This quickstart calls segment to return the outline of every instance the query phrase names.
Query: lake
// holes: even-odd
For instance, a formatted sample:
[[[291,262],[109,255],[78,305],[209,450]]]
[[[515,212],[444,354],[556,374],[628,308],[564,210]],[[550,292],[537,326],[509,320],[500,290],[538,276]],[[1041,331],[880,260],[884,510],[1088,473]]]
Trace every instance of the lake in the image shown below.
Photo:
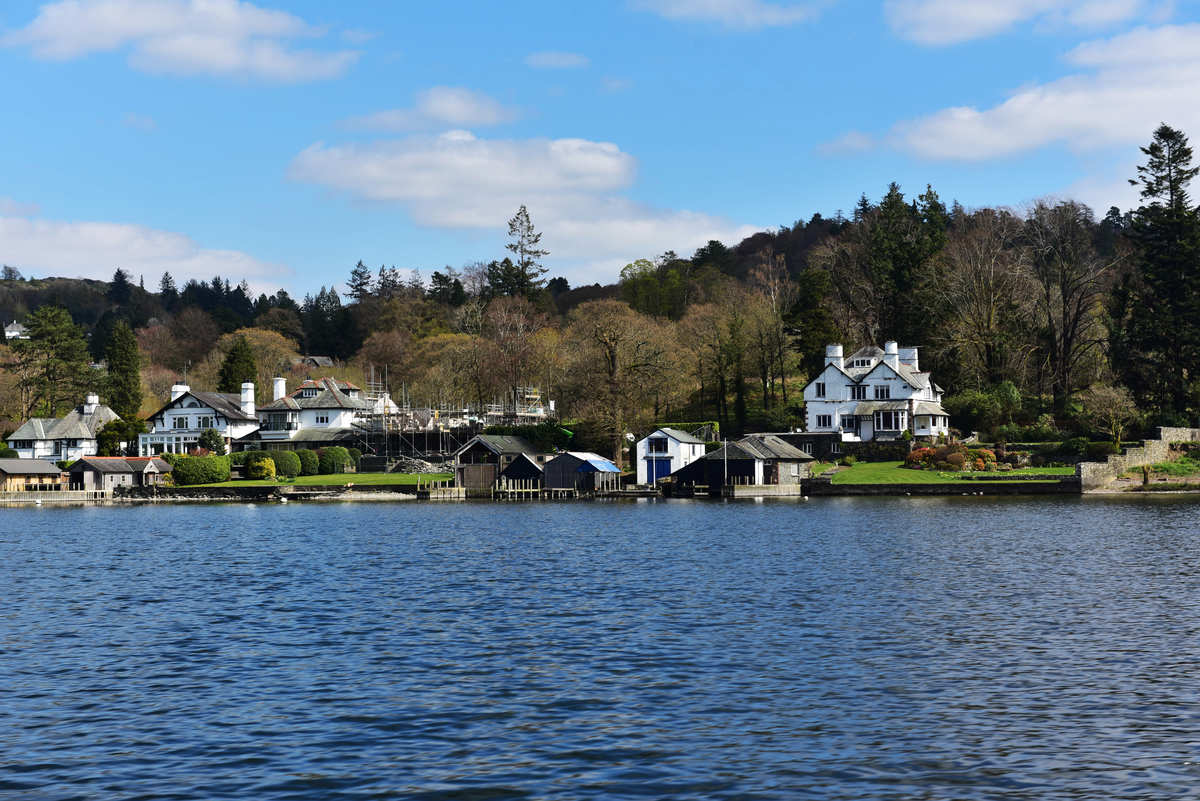
[[[1200,504],[1179,498],[819,498],[807,503],[674,501],[510,504],[386,504],[167,506],[0,510],[0,797],[18,799],[996,799],[1163,799],[1192,795],[1200,779]]]

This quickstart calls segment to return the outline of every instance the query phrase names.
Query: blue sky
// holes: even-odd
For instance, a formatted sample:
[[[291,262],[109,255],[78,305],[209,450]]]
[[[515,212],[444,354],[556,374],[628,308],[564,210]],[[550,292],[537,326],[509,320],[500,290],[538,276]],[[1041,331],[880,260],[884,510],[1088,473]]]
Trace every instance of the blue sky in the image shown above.
[[[107,277],[120,265],[154,286],[165,268],[179,280],[221,274],[269,290],[281,286],[300,294],[343,281],[357,259],[423,272],[503,256],[506,220],[524,202],[550,251],[546,266],[575,284],[612,281],[623,264],[672,249],[685,254],[712,237],[732,245],[749,232],[852,208],[861,193],[878,198],[892,180],[914,195],[930,183],[947,202],[1018,207],[1045,196],[1075,197],[1103,210],[1135,203],[1127,179],[1159,121],[1200,133],[1200,26],[1193,3],[1152,0],[814,0],[806,3],[759,0],[624,0],[585,4],[523,0],[449,4],[203,0],[7,0],[0,8],[0,92],[7,110],[0,131],[0,259],[29,274]]]

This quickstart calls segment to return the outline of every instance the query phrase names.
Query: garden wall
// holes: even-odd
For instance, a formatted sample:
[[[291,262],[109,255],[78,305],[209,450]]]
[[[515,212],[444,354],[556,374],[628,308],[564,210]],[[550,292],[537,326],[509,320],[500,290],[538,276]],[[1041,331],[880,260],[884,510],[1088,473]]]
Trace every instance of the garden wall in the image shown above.
[[[1193,442],[1200,441],[1200,428],[1160,427],[1158,439],[1143,441],[1142,446],[1126,448],[1123,454],[1109,456],[1105,462],[1079,462],[1076,467],[1076,474],[1084,491],[1105,486],[1128,470],[1165,461],[1169,458],[1170,444],[1174,442]]]

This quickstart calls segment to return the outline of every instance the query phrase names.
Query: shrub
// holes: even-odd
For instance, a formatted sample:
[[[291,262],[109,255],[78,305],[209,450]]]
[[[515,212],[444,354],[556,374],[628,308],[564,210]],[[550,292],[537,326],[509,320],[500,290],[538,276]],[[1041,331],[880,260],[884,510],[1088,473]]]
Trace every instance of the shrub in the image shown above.
[[[838,463],[843,466],[853,466],[857,462],[856,458],[852,455],[848,454],[841,458]]]
[[[1088,440],[1083,437],[1075,437],[1062,442],[1057,451],[1064,456],[1082,457],[1086,454],[1089,446]]]
[[[158,458],[161,458],[174,468],[175,465],[183,458],[178,454],[167,452],[158,455]]]
[[[317,474],[319,469],[319,462],[317,454],[313,450],[307,449],[302,449],[295,452],[300,464],[300,470],[299,475],[308,476]]]
[[[349,466],[350,460],[349,454],[346,448],[338,446],[322,448],[317,451],[318,465],[318,472],[323,475],[341,473]]]
[[[995,463],[997,460],[995,452],[987,448],[978,448],[969,451],[969,456],[974,459],[980,459],[987,463]]]
[[[951,466],[950,469],[955,470],[962,470],[967,458],[963,453],[957,452],[952,452],[947,455],[944,461]]]
[[[19,458],[19,453],[13,448],[6,446],[0,446],[0,458],[12,459]]]
[[[224,456],[198,456],[179,459],[173,468],[172,476],[175,483],[179,485],[191,485],[216,483],[228,481],[230,477],[230,469],[229,458]]]
[[[206,428],[200,435],[198,439],[198,445],[203,448],[217,455],[224,455],[226,451],[224,439],[218,431],[212,428]]]
[[[1086,451],[1087,458],[1091,460],[1103,461],[1108,456],[1118,452],[1117,446],[1110,442],[1094,442],[1088,444]]]
[[[235,465],[245,465],[253,460],[266,458],[270,459],[270,453],[263,450],[248,450],[231,454],[231,463]]]
[[[346,449],[347,450],[351,465],[357,470],[359,469],[359,465],[362,455],[361,449],[353,448]]]
[[[300,474],[301,468],[301,463],[297,454],[291,451],[276,451],[271,453],[271,457],[274,463],[275,471],[277,476],[289,478],[293,478]]]
[[[275,462],[268,456],[256,456],[246,462],[246,477],[252,480],[274,480],[276,473]]]
[[[976,458],[973,464],[973,470],[981,472],[986,469],[985,461],[981,458]]]
[[[935,448],[923,447],[915,449],[908,454],[905,460],[906,466],[911,468],[918,469],[926,468],[931,466],[935,460]]]

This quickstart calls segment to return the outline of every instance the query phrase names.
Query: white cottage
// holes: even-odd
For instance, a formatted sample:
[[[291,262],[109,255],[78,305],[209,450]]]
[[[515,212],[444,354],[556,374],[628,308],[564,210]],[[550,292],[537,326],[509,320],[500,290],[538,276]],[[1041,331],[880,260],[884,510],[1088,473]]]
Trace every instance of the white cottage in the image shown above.
[[[660,428],[638,442],[636,448],[637,483],[641,485],[655,484],[661,479],[701,458],[705,455],[705,445],[699,438],[682,431],[669,428]]]
[[[828,345],[825,368],[805,387],[807,432],[836,434],[842,442],[898,439],[906,430],[919,437],[934,437],[949,433],[949,419],[941,404],[943,390],[932,381],[929,373],[919,371],[918,347],[899,347],[895,341],[888,341],[882,350],[875,346],[863,347],[845,360],[841,344]]]
[[[197,447],[200,434],[209,429],[216,429],[224,439],[228,450],[233,441],[250,434],[258,428],[258,420],[255,414],[255,388],[253,382],[242,383],[241,394],[193,391],[185,384],[174,385],[171,389],[171,401],[146,420],[151,432],[139,435],[139,454],[143,456],[158,455],[164,453],[186,453]]]
[[[84,402],[62,418],[32,418],[24,423],[8,437],[8,444],[24,459],[44,459],[52,461],[72,461],[98,453],[97,433],[104,424],[120,418],[110,407],[101,404],[97,394],[87,394]]]
[[[361,389],[349,382],[331,378],[304,381],[292,393],[287,393],[285,378],[274,378],[273,400],[259,409],[257,413],[260,425],[254,437],[256,443],[243,442],[242,445],[271,449],[272,443],[286,443],[287,448],[326,445],[355,440],[361,433],[360,425],[373,408],[363,396]]]

